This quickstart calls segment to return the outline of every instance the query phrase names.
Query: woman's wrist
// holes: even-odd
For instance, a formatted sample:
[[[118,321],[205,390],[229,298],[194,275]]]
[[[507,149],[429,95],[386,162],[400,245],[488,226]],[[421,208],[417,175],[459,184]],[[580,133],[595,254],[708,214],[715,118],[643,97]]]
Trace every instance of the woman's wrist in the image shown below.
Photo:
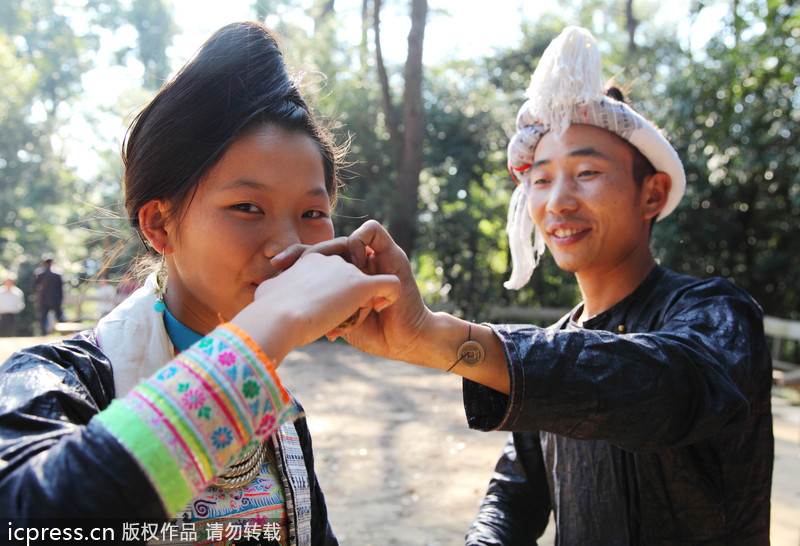
[[[229,322],[246,333],[261,349],[275,367],[279,366],[285,356],[295,347],[301,343],[301,339],[294,333],[300,331],[300,319],[291,311],[281,311],[279,307],[271,308],[268,312],[264,311],[263,306],[256,306],[252,304],[244,309]]]

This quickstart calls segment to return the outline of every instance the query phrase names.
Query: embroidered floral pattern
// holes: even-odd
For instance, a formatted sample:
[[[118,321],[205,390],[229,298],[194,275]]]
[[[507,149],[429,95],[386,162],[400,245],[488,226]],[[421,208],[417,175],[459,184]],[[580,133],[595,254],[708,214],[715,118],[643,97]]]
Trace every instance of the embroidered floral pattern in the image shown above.
[[[218,362],[223,366],[230,366],[234,363],[236,359],[233,353],[229,351],[221,353],[218,358]]]
[[[275,426],[275,419],[273,415],[267,414],[262,419],[256,431],[256,435],[259,436],[266,435],[267,431],[274,430]]]
[[[160,380],[165,380],[171,378],[176,373],[177,369],[175,366],[168,366],[160,371],[156,377]]]
[[[177,510],[187,502],[186,491],[197,495],[229,461],[237,459],[244,447],[273,433],[283,421],[298,418],[297,408],[280,384],[272,366],[254,342],[236,327],[228,324],[219,327],[195,345],[180,354],[153,377],[142,382],[125,397],[116,401],[109,409],[113,409],[102,422],[111,429],[142,463],[143,467],[152,476],[162,473],[167,460],[171,459],[187,489],[171,487],[154,482],[166,505]],[[152,446],[153,438],[158,438],[158,446]]]
[[[233,438],[231,431],[228,427],[220,427],[213,431],[211,438],[214,445],[217,449],[221,449],[228,446],[231,442]]]
[[[248,380],[243,384],[242,389],[243,394],[245,398],[252,398],[256,397],[259,393],[260,387],[256,381],[252,380]]]
[[[188,390],[183,396],[182,400],[185,407],[190,410],[194,410],[202,407],[205,401],[206,396],[201,390],[196,388]]]

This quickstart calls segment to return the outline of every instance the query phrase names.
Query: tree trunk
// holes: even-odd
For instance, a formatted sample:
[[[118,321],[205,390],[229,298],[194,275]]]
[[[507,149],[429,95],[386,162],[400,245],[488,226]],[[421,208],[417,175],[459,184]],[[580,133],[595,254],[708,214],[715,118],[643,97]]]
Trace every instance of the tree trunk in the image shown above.
[[[411,0],[411,27],[408,38],[408,53],[405,68],[405,89],[403,99],[404,143],[404,160],[400,167],[401,213],[397,226],[398,236],[403,242],[401,246],[410,257],[413,251],[416,236],[419,180],[424,158],[423,146],[425,126],[422,93],[423,67],[422,63],[424,34],[427,15],[427,0]]]
[[[398,174],[398,202],[394,216],[390,221],[389,229],[398,245],[411,257],[416,236],[416,223],[418,199],[419,178],[423,163],[424,117],[422,102],[422,63],[424,34],[427,16],[427,0],[411,0],[411,29],[408,36],[408,50],[404,74],[404,86],[402,112],[403,128],[398,124],[395,113],[380,44],[380,14],[381,0],[374,0],[374,27],[376,46],[376,62],[382,93],[382,103],[394,161]]]
[[[638,25],[638,22],[633,14],[633,0],[626,0],[626,7],[625,11],[626,15],[626,26],[628,34],[628,52],[632,53],[636,50],[635,36],[635,32]]]
[[[375,44],[376,66],[378,75],[378,79],[381,87],[381,96],[382,108],[384,112],[385,124],[390,137],[390,144],[394,161],[397,166],[402,165],[403,159],[403,148],[402,150],[403,137],[397,122],[389,84],[388,77],[383,59],[380,35],[380,13],[382,4],[381,0],[374,0],[373,9],[373,25]]]
[[[314,34],[317,35],[317,30],[323,26],[327,20],[335,14],[335,0],[317,0],[312,11],[314,22]]]
[[[360,62],[359,73],[363,79],[368,66],[368,31],[371,25],[369,21],[370,5],[371,5],[370,0],[362,0],[361,11],[361,39],[359,49],[359,58]]]

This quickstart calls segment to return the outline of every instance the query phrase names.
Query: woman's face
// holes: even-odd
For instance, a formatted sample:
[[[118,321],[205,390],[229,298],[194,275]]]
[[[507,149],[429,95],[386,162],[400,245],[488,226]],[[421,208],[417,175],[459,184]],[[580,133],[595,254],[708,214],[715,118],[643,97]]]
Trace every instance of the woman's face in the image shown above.
[[[277,273],[268,260],[293,243],[312,244],[331,239],[333,235],[329,197],[325,183],[322,158],[317,143],[305,134],[271,126],[261,126],[244,134],[234,142],[220,160],[200,181],[195,195],[183,214],[176,215],[166,224],[168,277],[166,303],[171,313],[188,327],[202,334],[209,332],[223,320],[229,320],[253,300],[257,285]]]

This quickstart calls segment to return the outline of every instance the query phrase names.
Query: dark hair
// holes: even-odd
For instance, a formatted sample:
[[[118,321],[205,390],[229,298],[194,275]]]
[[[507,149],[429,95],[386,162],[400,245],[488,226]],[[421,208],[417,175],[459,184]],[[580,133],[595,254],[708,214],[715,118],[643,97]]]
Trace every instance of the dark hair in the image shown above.
[[[169,214],[179,214],[191,202],[200,180],[222,157],[230,145],[245,131],[261,125],[272,125],[309,135],[318,145],[322,159],[326,186],[332,207],[336,200],[339,185],[338,170],[343,151],[336,147],[329,132],[318,123],[288,73],[276,36],[262,24],[254,21],[228,24],[215,32],[202,46],[197,53],[136,117],[127,134],[123,146],[125,206],[131,225],[142,235],[137,213],[149,200],[162,199],[175,204]]]

